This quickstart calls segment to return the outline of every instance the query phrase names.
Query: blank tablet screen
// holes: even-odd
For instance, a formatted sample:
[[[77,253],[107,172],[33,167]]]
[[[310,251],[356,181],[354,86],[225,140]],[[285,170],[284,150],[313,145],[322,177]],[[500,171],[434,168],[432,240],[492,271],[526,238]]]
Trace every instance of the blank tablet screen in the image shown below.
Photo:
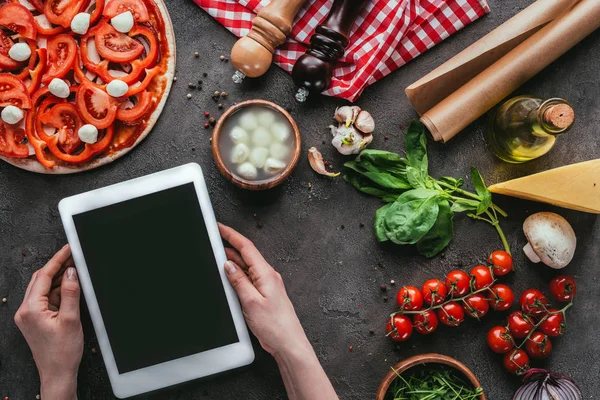
[[[75,215],[73,217],[94,290],[119,372],[124,373],[234,343],[239,341],[219,274],[215,259],[193,182],[155,193]]]

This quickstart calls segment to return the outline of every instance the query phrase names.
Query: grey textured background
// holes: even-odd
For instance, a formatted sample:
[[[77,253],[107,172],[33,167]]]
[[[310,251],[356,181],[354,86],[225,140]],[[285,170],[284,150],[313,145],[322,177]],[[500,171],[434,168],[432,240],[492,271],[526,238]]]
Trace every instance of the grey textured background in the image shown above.
[[[305,162],[306,149],[316,144],[338,169],[343,161],[329,144],[323,145],[334,109],[345,102],[323,97],[305,105],[294,105],[292,80],[275,66],[262,78],[235,87],[229,79],[234,67],[219,61],[220,54],[227,54],[236,39],[192,2],[169,0],[168,5],[177,35],[177,80],[161,117],[150,136],[128,156],[103,168],[72,176],[42,176],[20,170],[0,162],[0,297],[8,297],[8,304],[0,304],[0,396],[18,400],[34,399],[39,390],[39,380],[31,354],[13,319],[32,273],[66,242],[56,206],[60,198],[190,162],[198,162],[204,169],[217,217],[251,238],[266,257],[284,276],[288,291],[312,344],[342,399],[370,399],[390,366],[409,355],[435,351],[458,358],[476,373],[491,400],[510,399],[520,382],[504,372],[500,357],[490,353],[484,339],[489,328],[503,321],[507,313],[492,313],[480,322],[469,320],[457,329],[441,329],[430,337],[413,338],[397,347],[383,336],[386,317],[394,308],[394,302],[385,302],[378,286],[393,279],[400,284],[421,285],[427,278],[442,277],[456,265],[473,266],[501,245],[492,227],[457,215],[456,236],[443,257],[427,260],[405,247],[379,246],[370,227],[379,201],[361,194],[341,180],[318,177]],[[598,74],[600,35],[597,31],[518,91],[546,97],[566,97],[575,108],[577,117],[575,128],[561,139],[549,155],[524,165],[508,165],[497,160],[484,147],[481,119],[447,144],[430,143],[431,174],[466,178],[470,166],[478,166],[488,184],[600,156],[600,82]],[[220,177],[211,156],[208,131],[203,128],[205,109],[217,116],[217,106],[209,96],[215,89],[230,92],[226,103],[260,97],[289,107],[303,134],[303,158],[291,178],[279,188],[262,194],[239,191]],[[511,214],[502,223],[516,257],[517,272],[505,280],[519,293],[532,286],[545,291],[554,271],[527,262],[519,249],[526,243],[520,226],[527,215],[536,211],[555,210],[570,220],[579,238],[575,258],[565,272],[578,277],[578,301],[568,315],[569,322],[567,335],[555,341],[552,357],[537,365],[570,375],[581,387],[587,400],[600,393],[600,346],[598,342],[598,269],[600,225],[596,216],[497,196],[494,200]],[[373,113],[377,126],[372,147],[398,151],[403,148],[404,128],[416,116],[403,92],[405,87],[528,5],[530,0],[488,0],[493,12],[366,90],[357,104]],[[256,345],[257,359],[251,367],[208,380],[197,381],[139,398],[156,399],[282,399],[286,397],[275,362]],[[84,310],[85,350],[79,376],[81,399],[111,399],[112,395],[101,356],[90,351],[97,345],[89,319]],[[187,82],[203,79],[205,89],[193,91],[193,99],[186,100]],[[157,293],[148,303],[160,302],[162,293]],[[253,213],[265,224],[258,230]],[[368,225],[359,229],[360,220]],[[108,251],[111,239],[105,238]]]

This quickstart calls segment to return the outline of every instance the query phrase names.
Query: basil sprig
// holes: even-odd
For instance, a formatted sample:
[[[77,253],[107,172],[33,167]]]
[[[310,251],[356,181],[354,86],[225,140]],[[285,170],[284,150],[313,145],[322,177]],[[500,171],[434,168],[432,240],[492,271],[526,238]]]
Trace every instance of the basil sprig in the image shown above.
[[[390,241],[397,244],[415,244],[419,252],[426,257],[433,257],[442,251],[454,237],[453,220],[455,212],[466,212],[469,217],[487,222],[494,226],[498,232],[506,251],[511,253],[505,236],[499,225],[498,214],[506,217],[507,214],[492,202],[492,197],[480,174],[475,168],[471,168],[471,180],[476,193],[472,193],[462,189],[463,180],[450,177],[433,178],[429,175],[425,128],[419,121],[413,121],[408,128],[405,145],[406,159],[393,152],[365,149],[354,160],[343,164],[347,169],[344,179],[362,192],[382,199],[386,204],[375,213],[375,232],[379,242]]]

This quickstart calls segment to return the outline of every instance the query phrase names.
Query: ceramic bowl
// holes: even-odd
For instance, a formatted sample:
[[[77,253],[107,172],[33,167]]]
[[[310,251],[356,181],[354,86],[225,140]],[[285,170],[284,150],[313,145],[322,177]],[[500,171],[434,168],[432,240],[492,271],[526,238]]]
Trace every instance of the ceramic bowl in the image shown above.
[[[477,378],[465,365],[453,358],[435,353],[431,353],[427,354],[422,354],[405,359],[394,366],[394,370],[390,370],[381,383],[377,391],[376,400],[384,400],[387,393],[392,383],[397,377],[397,373],[400,374],[407,371],[411,368],[424,364],[442,364],[453,368],[462,373],[467,380],[476,388],[481,386]],[[483,393],[479,396],[479,400],[486,400],[485,394]]]
[[[241,102],[229,108],[219,119],[214,129],[212,136],[212,153],[218,169],[225,178],[237,186],[243,189],[254,190],[264,190],[272,188],[280,184],[288,178],[298,163],[301,153],[301,139],[300,132],[296,123],[289,113],[280,106],[270,101],[256,99]],[[228,168],[223,159],[220,148],[220,140],[222,129],[226,121],[236,112],[246,107],[259,106],[272,109],[284,116],[289,122],[292,128],[295,139],[292,158],[286,167],[278,174],[266,180],[256,181],[252,181],[244,179],[235,174]]]

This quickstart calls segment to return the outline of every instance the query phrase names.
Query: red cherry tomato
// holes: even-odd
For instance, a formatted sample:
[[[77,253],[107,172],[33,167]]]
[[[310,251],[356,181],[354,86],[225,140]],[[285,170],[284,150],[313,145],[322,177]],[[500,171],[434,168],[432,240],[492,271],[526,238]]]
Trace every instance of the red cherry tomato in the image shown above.
[[[467,315],[473,318],[477,318],[478,319],[486,315],[489,310],[489,300],[483,295],[478,293],[472,295],[468,297],[464,300],[464,308]]]
[[[106,128],[112,125],[116,117],[118,104],[116,100],[109,96],[104,90],[86,82],[80,86],[76,96],[76,104],[77,110],[85,122],[93,125],[100,129]]]
[[[407,316],[398,314],[391,317],[387,324],[386,329],[387,336],[391,338],[393,341],[400,342],[407,340],[412,335],[413,328],[411,320]]]
[[[442,281],[436,279],[432,279],[425,282],[423,285],[421,290],[423,295],[424,303],[428,305],[438,305],[443,302],[447,295],[447,291],[446,287]]]
[[[451,327],[455,327],[460,325],[464,320],[464,309],[458,303],[454,302],[449,302],[440,307],[437,311],[437,315],[440,322],[445,325]]]
[[[550,283],[550,291],[553,297],[559,301],[563,302],[567,302],[573,299],[576,294],[576,284],[574,278],[570,276],[559,275],[552,279]]]
[[[83,0],[45,0],[44,13],[49,21],[53,24],[59,25],[65,28],[69,28],[72,20],[76,14],[78,14],[84,2]]]
[[[470,279],[469,275],[465,272],[461,270],[454,270],[447,274],[446,281],[446,287],[449,294],[453,297],[460,297],[465,296],[469,292],[470,286]]]
[[[471,286],[473,290],[478,290],[492,285],[494,279],[489,267],[484,266],[480,265],[475,267],[470,271],[471,279]]]
[[[520,305],[523,312],[532,316],[539,317],[545,314],[547,310],[548,301],[546,297],[539,290],[535,289],[528,289],[521,295],[520,300]]]
[[[499,311],[504,311],[510,309],[514,301],[514,294],[512,290],[506,285],[502,284],[496,284],[490,288],[491,291],[488,296],[491,306],[494,310]]]
[[[28,39],[35,40],[37,33],[34,23],[34,19],[30,11],[24,6],[19,3],[9,2],[0,8],[0,24],[9,30],[15,32]]]
[[[423,304],[423,298],[419,289],[413,286],[405,286],[399,290],[396,297],[397,303],[401,310],[410,311],[417,311],[421,309]]]
[[[413,321],[414,329],[419,333],[424,335],[428,335],[432,333],[437,329],[438,325],[438,319],[436,313],[432,310],[427,310],[413,316]]]
[[[47,69],[42,78],[42,82],[47,84],[55,78],[62,78],[73,69],[73,66],[77,56],[77,43],[73,37],[68,34],[60,34],[49,39],[47,45],[48,52]]]
[[[130,62],[138,58],[144,50],[144,46],[140,42],[125,34],[117,31],[104,19],[98,26],[95,36],[95,43],[99,55],[108,60],[115,63]]]
[[[540,332],[534,332],[528,340],[525,346],[526,351],[531,357],[539,359],[547,358],[550,354],[552,350],[552,344],[548,336]]]
[[[147,9],[145,5],[142,1],[138,0],[111,0],[108,4],[104,10],[103,15],[109,18],[112,18],[117,15],[125,12],[130,11],[132,14],[136,22],[145,22],[149,21],[149,15]]]
[[[502,326],[496,326],[491,328],[487,336],[487,341],[488,345],[492,351],[499,354],[503,354],[508,352],[514,348],[514,341],[507,328]]]
[[[534,323],[532,319],[528,315],[524,314],[520,311],[518,311],[510,314],[508,318],[508,327],[513,337],[520,339],[524,338],[532,331],[534,327]]]
[[[494,275],[499,276],[503,276],[507,274],[513,270],[513,260],[510,254],[503,250],[499,250],[491,253],[492,254],[488,257],[488,261],[492,268]]]
[[[540,324],[539,328],[541,332],[551,337],[555,337],[560,336],[565,332],[566,328],[564,321],[564,317],[563,313],[556,309],[550,309],[549,314],[545,320]]]
[[[529,369],[529,357],[526,352],[520,349],[516,349],[512,351],[505,354],[503,362],[506,370],[510,373],[514,375],[520,375]]]
[[[7,124],[0,120],[0,155],[3,156],[13,158],[27,158],[29,155],[29,150],[27,145],[25,142],[25,132],[22,128],[18,128],[15,126]]]

